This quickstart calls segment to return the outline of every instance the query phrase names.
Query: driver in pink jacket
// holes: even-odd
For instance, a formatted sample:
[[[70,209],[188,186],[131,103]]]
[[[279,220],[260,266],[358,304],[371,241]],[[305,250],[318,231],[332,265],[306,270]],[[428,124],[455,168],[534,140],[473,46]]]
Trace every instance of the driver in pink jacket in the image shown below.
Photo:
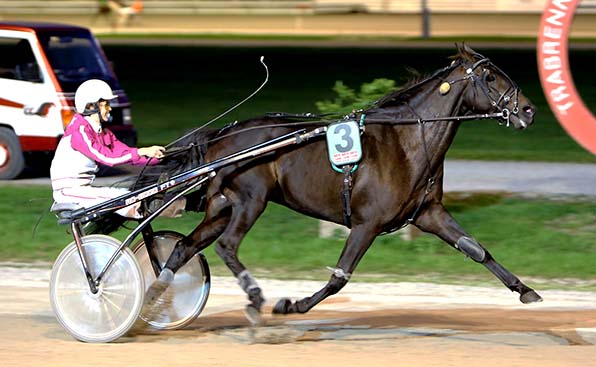
[[[110,100],[116,98],[108,84],[100,80],[92,79],[83,83],[77,90],[75,96],[75,105],[77,113],[66,128],[65,133],[58,145],[51,165],[50,172],[54,200],[58,203],[73,203],[88,207],[125,194],[129,190],[122,188],[92,186],[99,164],[114,166],[125,164],[141,165],[157,163],[164,155],[165,148],[160,146],[154,146],[139,148],[132,148],[118,140],[112,132],[102,128],[102,124],[110,120]],[[139,203],[120,209],[116,213],[131,218],[142,218],[138,211]]]

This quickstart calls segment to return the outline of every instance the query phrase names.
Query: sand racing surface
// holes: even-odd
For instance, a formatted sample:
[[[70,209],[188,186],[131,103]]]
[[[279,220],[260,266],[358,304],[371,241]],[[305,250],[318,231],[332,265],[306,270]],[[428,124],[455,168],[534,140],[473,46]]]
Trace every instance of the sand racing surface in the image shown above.
[[[251,327],[243,315],[244,297],[233,279],[214,277],[210,299],[201,315],[190,327],[177,331],[147,331],[135,336],[126,336],[111,344],[88,344],[74,340],[58,323],[53,315],[48,297],[49,268],[1,265],[0,286],[0,366],[255,366],[543,366],[596,366],[596,292],[543,291],[536,287],[546,301],[536,305],[522,305],[514,294],[494,283],[489,287],[452,286],[423,283],[351,283],[338,294],[316,307],[309,314],[275,317],[270,315],[271,307],[278,298],[285,296],[296,298],[309,295],[321,287],[321,282],[259,280],[269,300],[265,307],[265,326]]]

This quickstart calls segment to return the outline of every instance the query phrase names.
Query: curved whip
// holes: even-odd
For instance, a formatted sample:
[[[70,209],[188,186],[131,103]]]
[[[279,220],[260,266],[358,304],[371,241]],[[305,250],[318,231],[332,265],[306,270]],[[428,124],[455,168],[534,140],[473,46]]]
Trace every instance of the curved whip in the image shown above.
[[[166,144],[166,149],[170,147],[174,144],[189,136],[193,134],[229,113],[247,101],[259,92],[265,85],[268,81],[269,77],[269,71],[267,66],[264,61],[264,56],[261,56],[260,59],[261,64],[264,66],[266,74],[265,80],[263,82],[256,90],[244,99],[238,103],[222,113],[201,126],[178,138],[167,145]]]

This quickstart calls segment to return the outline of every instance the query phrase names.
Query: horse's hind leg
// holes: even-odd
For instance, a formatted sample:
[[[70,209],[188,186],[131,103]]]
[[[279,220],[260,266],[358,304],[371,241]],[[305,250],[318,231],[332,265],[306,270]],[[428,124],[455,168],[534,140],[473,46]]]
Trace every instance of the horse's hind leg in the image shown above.
[[[543,300],[536,292],[524,284],[514,275],[497,262],[485,248],[469,235],[468,235],[443,206],[439,203],[433,205],[419,215],[415,221],[415,225],[425,232],[433,233],[449,244],[477,262],[482,264],[487,268],[512,291],[517,291],[520,295],[520,302],[525,303],[539,302]]]
[[[279,300],[273,310],[273,314],[305,313],[329,296],[337,293],[347,284],[352,273],[378,233],[370,228],[366,228],[362,226],[356,226],[352,230],[347,240],[333,273],[328,282],[323,288],[311,296],[304,298],[293,303],[287,298]]]
[[[154,304],[165,291],[174,278],[174,273],[190,260],[197,253],[207,247],[221,235],[230,221],[231,210],[229,201],[222,195],[214,195],[208,202],[204,219],[193,231],[190,235],[182,239],[177,243],[169,257],[164,267],[159,275],[146,292],[143,312],[147,313],[149,310],[154,308]]]
[[[210,245],[222,234],[230,222],[230,218],[232,210],[230,201],[224,196],[219,193],[210,197],[205,210],[205,216],[203,220],[190,234],[179,241],[166,262],[165,268],[169,269],[175,273],[179,269],[196,254]]]
[[[203,221],[187,236],[179,241],[168,259],[164,268],[170,269],[175,272],[190,260],[193,256],[213,243],[224,231],[230,222],[231,212],[231,202],[224,196],[220,194],[216,194],[210,198],[207,204]]]

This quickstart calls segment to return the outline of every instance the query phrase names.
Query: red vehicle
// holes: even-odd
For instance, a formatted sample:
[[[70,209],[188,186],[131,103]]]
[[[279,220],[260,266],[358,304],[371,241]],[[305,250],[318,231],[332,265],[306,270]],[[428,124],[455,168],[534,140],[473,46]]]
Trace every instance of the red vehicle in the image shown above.
[[[62,24],[23,22],[0,22],[0,116],[0,179],[12,179],[20,175],[27,163],[34,163],[33,159],[40,156],[32,153],[44,153],[51,156],[66,126],[74,114],[74,97],[77,87],[86,80],[94,78],[106,81],[118,97],[112,104],[113,120],[108,127],[124,142],[129,145],[135,145],[137,137],[131,118],[129,99],[122,88],[99,43],[89,30],[82,27]]]

